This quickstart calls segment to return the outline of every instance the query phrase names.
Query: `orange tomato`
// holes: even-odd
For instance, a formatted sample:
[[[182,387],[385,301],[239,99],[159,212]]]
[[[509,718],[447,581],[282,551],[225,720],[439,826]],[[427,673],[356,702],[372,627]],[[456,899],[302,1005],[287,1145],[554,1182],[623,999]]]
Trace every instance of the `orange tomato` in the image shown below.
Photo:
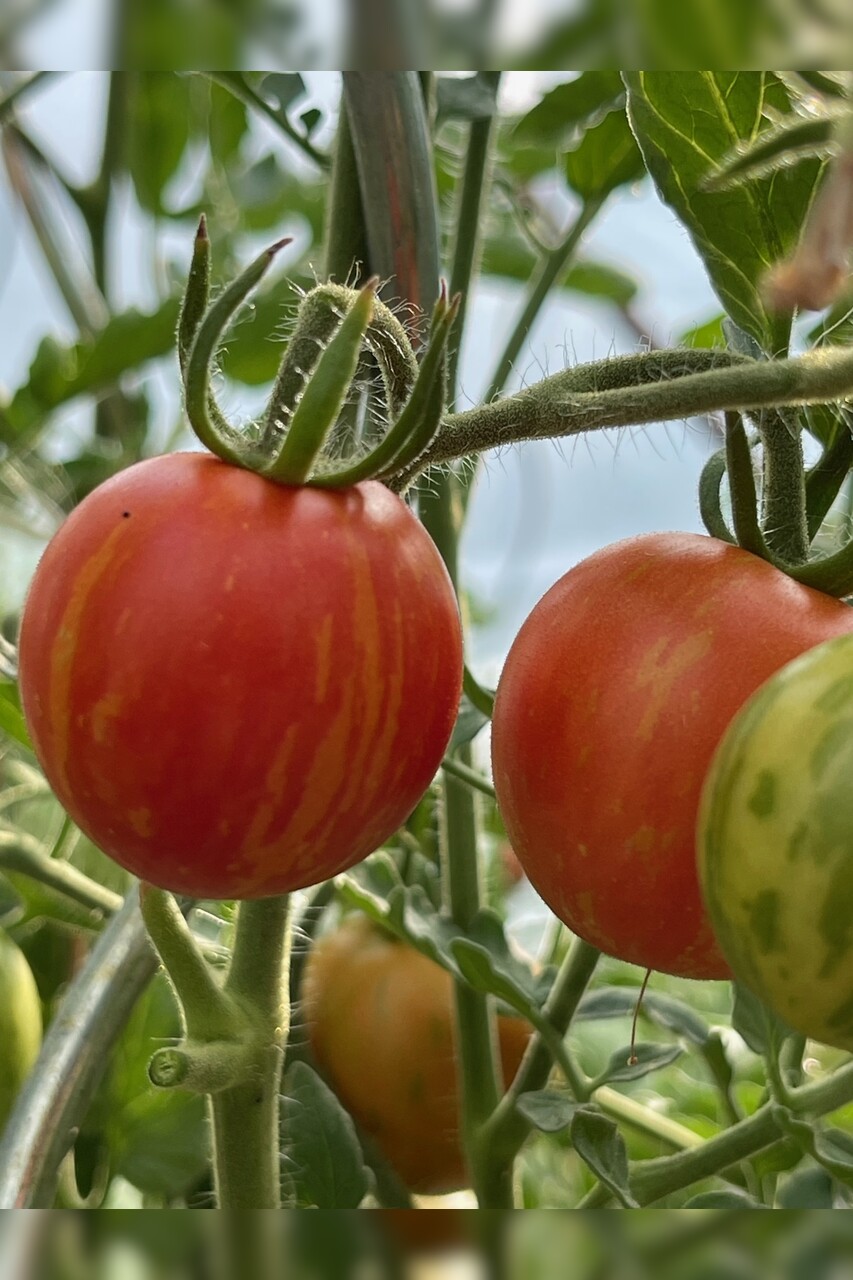
[[[412,1191],[436,1194],[466,1186],[465,1160],[460,1144],[452,982],[449,973],[425,956],[381,931],[363,916],[353,915],[316,943],[307,961],[302,988],[302,1013],[315,1060],[347,1109]],[[528,1023],[512,1017],[498,1018],[500,1054],[505,1080],[513,1078],[532,1032]]]

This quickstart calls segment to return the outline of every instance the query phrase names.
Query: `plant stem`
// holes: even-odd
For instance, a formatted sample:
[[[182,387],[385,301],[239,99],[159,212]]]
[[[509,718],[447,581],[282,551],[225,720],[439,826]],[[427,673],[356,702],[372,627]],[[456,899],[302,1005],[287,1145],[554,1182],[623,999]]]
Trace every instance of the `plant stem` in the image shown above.
[[[122,898],[84,874],[71,864],[48,856],[42,850],[38,841],[24,832],[0,832],[0,868],[22,874],[46,886],[101,917],[114,914],[122,905]]]
[[[363,206],[359,189],[354,151],[345,102],[342,97],[335,146],[325,234],[325,277],[354,288],[360,287],[369,274],[367,240]]]
[[[853,395],[853,351],[848,347],[815,350],[794,359],[755,361],[726,352],[669,350],[626,356],[568,369],[545,378],[525,390],[479,408],[447,416],[434,441],[400,483],[402,488],[429,467],[529,439],[560,438],[597,430],[690,418],[721,410],[753,410],[765,407],[825,403]]]
[[[553,1061],[552,1051],[538,1032],[531,1040],[515,1078],[490,1117],[482,1139],[495,1165],[510,1165],[530,1131],[530,1124],[517,1109],[518,1100],[524,1093],[544,1087],[549,1077]],[[564,1036],[590,980],[600,957],[599,951],[580,939],[575,939],[556,977],[543,1009],[543,1014],[559,1036]]]
[[[256,1073],[250,1080],[214,1095],[209,1099],[213,1126],[216,1199],[220,1210],[277,1209],[281,1207],[280,1167],[279,1102],[282,1066],[289,1022],[288,981],[290,901],[288,895],[240,903],[231,968],[225,986],[225,994],[238,1002],[251,1016],[257,1027],[259,1039]]]
[[[469,786],[494,800],[495,796],[495,789],[481,773],[451,756],[446,756],[442,762],[442,768],[444,772],[464,782]]]
[[[264,100],[245,80],[241,72],[221,71],[217,72],[209,71],[201,73],[223,86],[243,103],[255,109],[273,123],[289,141],[293,143],[303,154],[322,170],[328,169],[330,162],[328,157],[316,149],[307,137],[301,134],[296,130],[283,110],[277,110]]]
[[[486,405],[501,393],[544,302],[575,252],[585,231],[598,213],[604,202],[604,198],[595,198],[584,202],[569,230],[561,242],[546,253],[532,282],[524,307],[499,359],[484,399]]]
[[[212,973],[173,895],[167,891],[143,882],[140,886],[140,905],[146,926],[174,989],[188,1036],[204,1043],[233,1038],[235,1019],[232,1004]]]
[[[698,1149],[644,1162],[633,1171],[632,1191],[642,1205],[647,1205],[697,1181],[717,1174],[779,1141],[782,1135],[773,1114],[775,1103],[771,1101],[749,1117],[705,1142]],[[787,1091],[787,1103],[795,1113],[818,1116],[829,1113],[853,1101],[853,1063],[848,1063],[826,1079]]]
[[[801,430],[797,415],[781,410],[770,410],[761,416],[760,428],[764,451],[763,531],[769,548],[779,558],[790,564],[802,564],[808,557],[809,541],[807,528],[805,474]]]
[[[433,163],[421,84],[415,71],[366,73],[344,72],[344,86],[368,234],[371,270],[392,279],[394,291],[426,313],[431,310],[438,295],[439,237]],[[509,1208],[512,1204],[509,1168],[495,1169],[482,1149],[479,1133],[498,1101],[498,1063],[495,1024],[489,1000],[460,981],[454,981],[461,1108],[461,1129],[480,1208]],[[446,776],[442,859],[443,899],[454,922],[467,931],[481,903],[475,798],[469,787]],[[456,476],[447,475],[419,497],[419,514],[444,560],[454,584],[457,577],[459,510]],[[470,750],[463,748],[458,757],[462,764],[471,766]]]
[[[494,115],[483,119],[473,120],[470,126],[467,151],[460,189],[453,258],[450,279],[450,296],[462,295],[457,325],[448,361],[449,406],[454,409],[458,392],[458,369],[471,283],[477,263],[482,217],[481,212],[490,177],[489,172]],[[481,73],[484,80],[496,95],[501,76],[498,70]]]
[[[51,206],[38,186],[33,180],[28,162],[29,158],[14,132],[5,132],[2,139],[3,154],[11,185],[25,210],[42,252],[62,297],[72,318],[83,336],[93,336],[109,318],[104,299],[95,282],[81,266],[75,270],[71,263],[75,260],[59,230]]]

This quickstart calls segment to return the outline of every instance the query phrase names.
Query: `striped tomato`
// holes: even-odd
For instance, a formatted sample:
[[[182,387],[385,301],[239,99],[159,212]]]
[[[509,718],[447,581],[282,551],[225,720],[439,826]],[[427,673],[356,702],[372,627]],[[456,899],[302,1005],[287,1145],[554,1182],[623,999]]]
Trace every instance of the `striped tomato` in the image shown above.
[[[20,638],[20,680],[24,710],[40,762],[59,799],[82,829],[117,862],[151,883],[198,897],[259,897],[288,891],[329,877],[367,856],[404,821],[432,779],[450,737],[460,696],[462,661],[459,616],[452,586],[432,541],[404,503],[376,481],[339,491],[283,487],[207,455],[184,452],[137,463],[90,494],[59,529],[38,566],[25,605]]]
[[[572,930],[606,952],[638,965],[688,977],[722,978],[728,974],[701,902],[695,862],[695,826],[701,787],[713,752],[732,716],[761,683],[791,659],[831,636],[853,631],[853,611],[847,605],[798,584],[762,560],[730,544],[692,534],[655,534],[622,541],[598,552],[567,573],[535,607],[512,646],[497,690],[492,733],[494,778],[498,801],[513,848],[535,888]]]
[[[850,796],[853,767],[853,635],[828,641],[788,665],[766,682],[732,721],[717,751],[704,787],[698,831],[701,882],[709,914],[721,946],[735,974],[791,1026],[814,1039],[853,1051],[853,809]]]

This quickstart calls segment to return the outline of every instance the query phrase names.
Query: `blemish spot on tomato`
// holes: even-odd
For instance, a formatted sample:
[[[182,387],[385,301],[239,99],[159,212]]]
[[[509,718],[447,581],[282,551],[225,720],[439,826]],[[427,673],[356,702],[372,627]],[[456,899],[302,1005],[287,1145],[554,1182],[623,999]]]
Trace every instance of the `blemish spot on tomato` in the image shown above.
[[[776,802],[777,776],[769,770],[760,770],[756,784],[747,802],[750,810],[757,818],[762,819],[768,818],[774,813]]]
[[[139,837],[146,839],[150,838],[153,833],[151,810],[146,807],[139,807],[128,812],[128,819],[132,828]]]
[[[91,718],[92,735],[97,744],[104,744],[110,729],[122,707],[123,701],[122,695],[114,691],[102,696],[92,709]]]
[[[631,851],[643,855],[648,855],[654,848],[657,841],[657,831],[652,827],[648,825],[642,825],[634,834],[628,842],[628,846]]]
[[[131,518],[130,517],[132,512],[128,511],[124,511],[121,516],[125,519]]]

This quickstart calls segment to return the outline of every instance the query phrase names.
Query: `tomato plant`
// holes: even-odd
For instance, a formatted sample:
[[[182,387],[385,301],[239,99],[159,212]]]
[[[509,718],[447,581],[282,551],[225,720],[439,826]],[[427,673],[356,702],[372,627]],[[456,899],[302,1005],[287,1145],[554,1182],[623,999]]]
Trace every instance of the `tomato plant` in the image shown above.
[[[730,719],[756,687],[788,660],[829,637],[853,630],[853,612],[846,605],[798,584],[761,559],[721,541],[689,534],[654,534],[617,543],[589,557],[561,578],[535,607],[512,645],[499,683],[493,719],[492,756],[498,802],[516,854],[537,890],[572,930],[607,953],[642,966],[684,976],[722,978],[728,973],[702,906],[695,868],[694,834],[700,790],[712,753]]]
[[[452,731],[461,685],[460,625],[453,589],[433,543],[401,500],[373,481],[342,492],[283,487],[209,456],[185,452],[140,463],[96,489],[68,518],[45,552],[28,592],[20,634],[20,685],[28,724],[44,771],[71,816],[103,850],[144,880],[200,898],[260,897],[316,883],[363,859],[404,821],[433,777]]]
[[[465,1162],[459,1135],[459,1109],[451,977],[448,972],[410,946],[399,942],[362,916],[352,915],[315,944],[306,967],[302,990],[302,1014],[315,1058],[349,1111],[412,1190],[429,1194],[466,1186]],[[516,1017],[498,1018],[501,1061],[505,1077],[512,1079],[531,1035],[531,1026]]]
[[[853,714],[853,636],[840,636],[821,645],[782,668],[757,691],[730,724],[716,752],[704,788],[698,830],[701,883],[714,930],[734,973],[795,1029],[824,1043],[853,1050],[853,969],[851,965],[851,905],[853,901],[853,820],[850,791]]]

